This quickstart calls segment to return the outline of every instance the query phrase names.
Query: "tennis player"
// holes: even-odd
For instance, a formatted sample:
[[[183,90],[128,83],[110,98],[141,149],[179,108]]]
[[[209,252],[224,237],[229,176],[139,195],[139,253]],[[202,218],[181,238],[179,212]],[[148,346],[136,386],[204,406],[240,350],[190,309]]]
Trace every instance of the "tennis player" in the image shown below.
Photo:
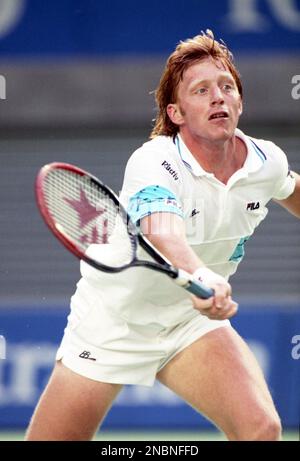
[[[132,155],[127,164],[121,198],[132,217],[151,241],[174,265],[187,271],[215,290],[215,296],[207,300],[202,300],[175,286],[168,277],[145,269],[131,268],[117,275],[102,273],[81,262],[82,277],[71,300],[71,310],[52,376],[37,406],[27,433],[27,440],[88,440],[92,438],[124,384],[153,386],[156,378],[209,419],[232,440],[279,440],[281,436],[280,420],[260,367],[246,344],[230,324],[229,319],[238,311],[228,279],[235,271],[244,254],[244,245],[267,214],[266,204],[272,199],[300,218],[300,180],[298,175],[289,171],[286,155],[272,142],[251,138],[237,128],[242,109],[242,85],[230,52],[225,45],[216,41],[211,32],[207,32],[180,43],[169,58],[156,93],[158,113],[151,139]]]

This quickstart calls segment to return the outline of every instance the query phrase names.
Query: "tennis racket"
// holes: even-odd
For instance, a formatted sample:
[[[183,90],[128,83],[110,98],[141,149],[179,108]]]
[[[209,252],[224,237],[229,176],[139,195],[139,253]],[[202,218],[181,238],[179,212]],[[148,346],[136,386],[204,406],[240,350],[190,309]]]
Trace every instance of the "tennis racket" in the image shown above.
[[[165,274],[172,278],[176,284],[197,296],[206,299],[214,295],[215,291],[194,280],[190,274],[171,265],[169,261],[159,252],[153,246],[132,221],[116,195],[112,190],[91,174],[73,165],[56,162],[43,166],[36,177],[36,196],[39,209],[47,225],[62,244],[76,256],[98,270],[111,273],[116,273],[134,266],[142,266]],[[138,256],[140,246],[151,258],[140,259]]]

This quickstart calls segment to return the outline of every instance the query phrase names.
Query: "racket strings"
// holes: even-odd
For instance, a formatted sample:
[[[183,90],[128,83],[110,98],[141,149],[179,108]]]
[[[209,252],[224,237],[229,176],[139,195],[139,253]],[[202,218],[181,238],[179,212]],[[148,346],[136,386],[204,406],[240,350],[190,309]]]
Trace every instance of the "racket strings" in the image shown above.
[[[95,259],[100,263],[114,267],[119,267],[130,263],[135,255],[135,248],[134,237],[128,230],[126,221],[120,213],[120,209],[104,189],[90,178],[68,170],[60,169],[54,169],[45,177],[43,190],[45,201],[50,214],[58,230],[82,252]]]

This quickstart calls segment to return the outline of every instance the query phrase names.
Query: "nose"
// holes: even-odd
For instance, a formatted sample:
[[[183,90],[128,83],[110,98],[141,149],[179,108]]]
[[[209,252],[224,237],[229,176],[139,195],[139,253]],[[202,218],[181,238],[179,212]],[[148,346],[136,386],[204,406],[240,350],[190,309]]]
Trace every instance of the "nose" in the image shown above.
[[[223,95],[221,89],[217,86],[213,88],[212,87],[211,94],[211,105],[215,106],[216,105],[221,105],[225,102],[224,101]]]

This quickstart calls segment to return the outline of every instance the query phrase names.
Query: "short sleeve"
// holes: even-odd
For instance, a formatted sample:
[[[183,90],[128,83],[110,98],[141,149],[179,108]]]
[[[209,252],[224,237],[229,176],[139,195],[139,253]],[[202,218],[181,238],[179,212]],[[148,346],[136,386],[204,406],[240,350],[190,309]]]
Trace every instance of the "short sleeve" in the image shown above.
[[[130,199],[128,207],[128,212],[131,218],[138,225],[141,219],[153,213],[160,212],[164,212],[173,213],[183,217],[181,206],[173,193],[167,189],[157,185],[149,186],[139,191],[133,196]]]
[[[170,206],[173,204],[176,208],[180,209],[181,205],[180,200],[182,188],[182,182],[178,164],[175,158],[169,153],[171,140],[163,139],[160,143],[158,139],[156,142],[150,141],[133,153],[128,162],[125,171],[122,189],[120,196],[120,200],[127,210],[130,204],[131,212],[138,205],[147,207],[146,203],[153,203],[157,199],[163,211],[166,205]]]
[[[276,147],[275,151],[276,155],[276,159],[279,163],[280,167],[278,180],[275,183],[275,187],[273,195],[273,198],[279,200],[283,200],[289,197],[293,192],[295,188],[296,182],[295,178],[291,172],[289,167],[287,158],[285,154],[279,147],[274,145]]]

